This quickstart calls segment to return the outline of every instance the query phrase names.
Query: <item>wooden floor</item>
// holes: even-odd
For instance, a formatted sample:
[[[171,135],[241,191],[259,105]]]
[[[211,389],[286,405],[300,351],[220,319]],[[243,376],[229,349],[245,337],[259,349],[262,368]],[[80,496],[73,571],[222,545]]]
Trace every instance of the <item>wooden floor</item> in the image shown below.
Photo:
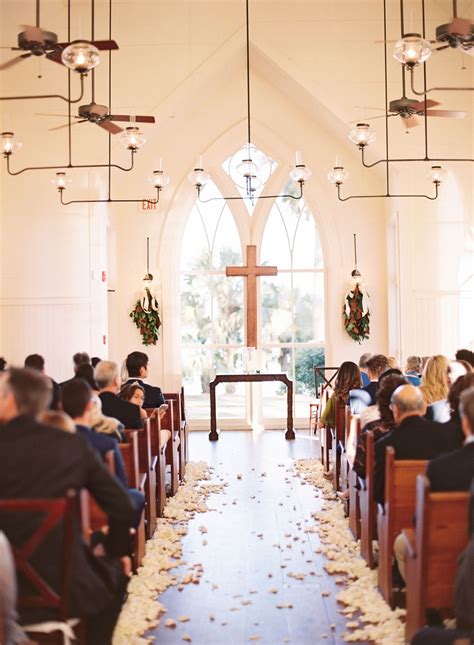
[[[168,609],[154,633],[159,644],[183,643],[183,633],[189,634],[195,645],[225,644],[236,645],[252,642],[269,644],[288,643],[299,645],[326,643],[343,644],[344,621],[334,597],[340,589],[323,569],[324,558],[317,553],[318,537],[304,533],[304,520],[320,507],[311,486],[301,484],[300,479],[286,472],[293,458],[316,456],[317,443],[306,433],[299,433],[295,442],[285,441],[283,432],[269,431],[262,433],[233,431],[221,433],[219,442],[210,443],[206,433],[190,433],[190,455],[192,460],[204,460],[216,468],[214,476],[223,476],[229,483],[226,493],[212,495],[207,504],[213,511],[198,515],[189,523],[189,533],[184,539],[184,559],[189,564],[202,563],[205,572],[199,585],[188,584],[181,592],[174,586],[160,596],[160,601]],[[176,629],[165,628],[165,618],[177,618],[189,615],[190,622],[178,623]],[[288,573],[306,573],[305,580],[298,580],[288,577]],[[293,608],[277,609],[277,603],[292,604]],[[199,526],[205,526],[209,532],[201,535]],[[322,596],[323,591],[331,592],[329,596]],[[276,594],[270,592],[271,588],[279,590]]]

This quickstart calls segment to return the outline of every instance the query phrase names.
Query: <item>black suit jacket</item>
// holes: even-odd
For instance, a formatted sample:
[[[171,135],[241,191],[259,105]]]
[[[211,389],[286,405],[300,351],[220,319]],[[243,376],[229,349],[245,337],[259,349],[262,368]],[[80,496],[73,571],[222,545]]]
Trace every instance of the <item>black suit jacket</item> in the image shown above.
[[[114,557],[127,554],[129,550],[129,528],[134,525],[136,510],[126,490],[110,473],[92,448],[82,437],[43,425],[26,416],[20,416],[0,428],[0,499],[52,498],[63,497],[70,490],[88,489],[109,518],[109,532],[106,545],[108,555]],[[99,612],[111,601],[112,587],[111,575],[116,569],[111,560],[95,558],[83,542],[80,524],[77,519],[73,534],[71,583],[70,594],[71,615],[85,616]],[[36,567],[54,589],[60,590],[60,565],[57,555],[60,549],[61,533],[54,530],[32,559]],[[0,527],[13,545],[20,545],[38,524],[38,519],[33,516],[29,522],[18,521],[13,514],[1,514]],[[21,621],[42,619],[51,617],[47,610],[42,609],[34,612],[20,612]],[[20,589],[25,589],[24,581],[19,578]]]
[[[110,392],[102,392],[99,394],[102,404],[102,412],[105,416],[112,417],[120,421],[126,429],[135,429],[143,427],[139,406],[119,398],[118,396]]]
[[[140,378],[129,378],[127,382],[123,385],[126,385],[137,382],[144,388],[145,396],[143,407],[146,408],[157,408],[164,404],[165,400],[162,391],[159,387],[150,385],[146,383]]]
[[[461,448],[438,457],[429,462],[426,473],[431,485],[432,491],[468,491],[474,476],[474,443],[469,443]]]
[[[428,460],[451,449],[451,444],[448,440],[441,424],[429,421],[419,416],[411,416],[406,418],[388,434],[381,437],[375,444],[374,498],[377,503],[384,503],[385,481],[385,450],[387,446],[394,446],[396,460]]]

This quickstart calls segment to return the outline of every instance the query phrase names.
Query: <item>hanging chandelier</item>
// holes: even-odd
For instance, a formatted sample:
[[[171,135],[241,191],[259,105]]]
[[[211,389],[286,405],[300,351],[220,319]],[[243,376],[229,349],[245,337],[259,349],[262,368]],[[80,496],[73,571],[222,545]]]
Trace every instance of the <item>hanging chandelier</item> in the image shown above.
[[[198,199],[202,203],[218,200],[226,200],[249,199],[253,205],[256,193],[265,183],[271,173],[271,161],[267,158],[259,165],[255,160],[257,148],[252,142],[251,131],[251,95],[250,72],[250,37],[249,0],[245,0],[246,12],[246,85],[247,107],[247,142],[234,157],[238,157],[238,163],[230,165],[231,169],[235,168],[235,173],[231,171],[231,177],[236,185],[245,191],[245,196],[214,197],[209,199],[201,199],[201,193],[203,188],[210,179],[209,175],[204,169],[201,155],[195,167],[188,175],[188,180],[196,188]],[[303,197],[303,185],[311,176],[311,170],[303,163],[301,153],[297,151],[295,164],[290,173],[290,177],[299,187],[299,194],[259,195],[259,199],[289,198],[298,200]],[[266,170],[270,167],[270,173]],[[264,176],[268,172],[268,177]]]

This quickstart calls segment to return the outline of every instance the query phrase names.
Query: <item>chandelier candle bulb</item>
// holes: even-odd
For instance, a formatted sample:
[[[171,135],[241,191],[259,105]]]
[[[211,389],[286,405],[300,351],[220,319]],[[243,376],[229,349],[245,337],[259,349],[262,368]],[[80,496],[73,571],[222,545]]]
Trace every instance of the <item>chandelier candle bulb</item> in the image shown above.
[[[5,157],[7,157],[14,153],[20,149],[23,144],[14,140],[14,132],[1,132],[2,145],[2,152]]]
[[[295,166],[303,165],[302,155],[301,151],[297,150],[295,154]]]
[[[429,42],[416,33],[407,34],[395,44],[393,55],[395,59],[408,68],[412,68],[421,63],[424,63],[430,56],[432,52]]]
[[[126,148],[134,152],[143,146],[146,142],[146,137],[140,130],[137,126],[128,126],[125,130],[120,136],[120,143]]]
[[[376,138],[376,134],[370,131],[370,125],[366,123],[357,123],[356,128],[352,129],[349,134],[349,139],[356,145],[361,149],[374,142]]]
[[[61,55],[61,59],[64,65],[73,71],[81,74],[85,74],[99,64],[100,60],[99,50],[95,46],[88,42],[84,41],[75,41],[65,48]]]
[[[444,180],[447,174],[445,170],[440,166],[439,165],[436,165],[432,166],[428,174],[428,176],[432,181],[434,184],[438,185]]]

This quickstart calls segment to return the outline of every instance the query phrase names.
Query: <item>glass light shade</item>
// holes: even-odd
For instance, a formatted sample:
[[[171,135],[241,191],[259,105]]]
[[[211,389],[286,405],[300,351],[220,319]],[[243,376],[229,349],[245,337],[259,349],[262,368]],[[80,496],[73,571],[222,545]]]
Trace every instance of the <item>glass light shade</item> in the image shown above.
[[[120,142],[123,146],[129,150],[137,150],[143,146],[146,142],[146,137],[140,130],[137,126],[128,126],[125,130],[120,136]]]
[[[357,123],[356,127],[350,131],[349,135],[349,139],[360,148],[362,148],[374,142],[376,138],[376,134],[370,130],[370,125],[366,123]]]
[[[447,174],[447,172],[440,166],[432,166],[428,174],[428,176],[434,184],[435,183],[440,184],[445,178]]]
[[[335,185],[339,185],[344,183],[344,181],[348,178],[349,174],[342,166],[335,166],[328,174],[327,176],[330,182],[334,183]]]
[[[311,177],[312,173],[310,169],[304,164],[297,164],[290,172],[290,177],[293,181],[298,182],[305,182]]]
[[[195,168],[188,176],[188,181],[196,187],[201,187],[205,185],[209,180],[209,175],[201,168]]]
[[[14,132],[2,132],[1,135],[2,143],[1,141],[2,148],[2,152],[5,156],[9,156],[20,149],[23,144],[14,140]]]
[[[251,177],[257,174],[258,170],[257,165],[249,158],[243,160],[236,168],[237,172],[243,177]]]
[[[431,48],[429,42],[421,37],[419,34],[414,33],[412,34],[407,34],[400,40],[396,42],[393,54],[394,58],[407,67],[413,67],[426,61],[431,56]]]
[[[88,42],[84,41],[81,41],[72,43],[62,51],[61,58],[63,64],[72,70],[82,74],[86,73],[97,66],[100,61],[100,57],[99,50],[95,46]]]
[[[67,177],[66,172],[57,172],[54,177],[51,181],[57,188],[59,191],[66,189],[68,185],[72,184],[72,180]]]
[[[168,185],[170,180],[169,176],[165,172],[161,170],[154,170],[152,175],[147,179],[153,186],[158,188],[162,188]]]

